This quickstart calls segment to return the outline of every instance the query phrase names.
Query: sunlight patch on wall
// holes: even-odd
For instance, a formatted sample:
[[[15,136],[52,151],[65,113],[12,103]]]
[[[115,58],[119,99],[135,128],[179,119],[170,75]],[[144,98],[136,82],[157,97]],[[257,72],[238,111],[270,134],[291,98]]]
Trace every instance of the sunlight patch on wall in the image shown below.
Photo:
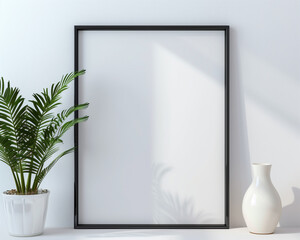
[[[153,162],[168,169],[161,183],[161,188],[169,193],[170,202],[175,202],[183,213],[181,216],[185,222],[191,222],[198,218],[200,222],[210,223],[208,222],[224,221],[219,212],[223,212],[223,207],[219,200],[224,198],[223,182],[224,176],[222,165],[224,161],[224,89],[220,82],[205,73],[205,66],[196,67],[160,45],[155,45],[154,61],[155,65],[154,109],[153,143]],[[215,69],[220,72],[220,67]],[[210,208],[216,206],[215,210]]]

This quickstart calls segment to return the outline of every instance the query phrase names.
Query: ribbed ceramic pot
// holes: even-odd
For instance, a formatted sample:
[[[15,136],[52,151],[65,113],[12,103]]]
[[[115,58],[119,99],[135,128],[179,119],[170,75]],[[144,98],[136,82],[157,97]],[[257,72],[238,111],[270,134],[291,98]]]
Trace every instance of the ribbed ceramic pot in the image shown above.
[[[24,237],[34,236],[39,235],[43,233],[47,211],[49,191],[37,194],[31,195],[10,195],[3,192],[3,197],[4,207],[6,215],[6,220],[8,227],[9,234],[13,236]]]
[[[274,232],[279,220],[281,214],[282,208],[281,200],[279,195],[272,183],[270,178],[271,164],[259,163],[252,163],[252,173],[253,179],[251,184],[244,196],[242,208],[245,221],[249,231],[252,233],[261,234],[270,234]]]

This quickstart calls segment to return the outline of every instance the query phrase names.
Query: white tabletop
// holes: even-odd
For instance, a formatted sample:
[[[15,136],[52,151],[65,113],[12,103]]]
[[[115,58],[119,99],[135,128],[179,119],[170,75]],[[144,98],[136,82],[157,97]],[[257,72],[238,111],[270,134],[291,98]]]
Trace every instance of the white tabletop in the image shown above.
[[[65,240],[92,240],[96,239],[107,240],[115,240],[119,239],[126,240],[176,240],[182,240],[186,239],[197,240],[240,240],[257,239],[288,240],[292,239],[296,240],[300,239],[300,228],[278,228],[274,234],[266,235],[257,235],[249,233],[246,228],[237,228],[226,230],[202,230],[204,229],[194,230],[189,229],[173,230],[168,229],[160,230],[81,230],[77,230],[69,228],[47,228],[43,235],[37,236],[31,239],[37,240],[41,239],[48,240],[46,239]],[[0,238],[1,240],[8,239],[24,239],[28,240],[30,238],[18,238],[9,236],[7,233],[2,232]]]

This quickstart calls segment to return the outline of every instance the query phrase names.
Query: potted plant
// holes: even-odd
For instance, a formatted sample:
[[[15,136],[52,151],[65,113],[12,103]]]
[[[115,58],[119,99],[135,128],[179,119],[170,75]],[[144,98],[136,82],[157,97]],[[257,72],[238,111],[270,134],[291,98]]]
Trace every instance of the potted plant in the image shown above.
[[[61,94],[66,90],[74,78],[85,73],[85,69],[81,71],[67,74],[56,84],[52,84],[51,88],[46,88],[40,93],[33,94],[33,100],[30,100],[28,105],[24,104],[24,99],[20,94],[19,89],[11,86],[9,81],[7,85],[2,77],[0,83],[0,160],[8,165],[15,183],[15,189],[8,190],[3,193],[4,207],[6,213],[9,233],[14,236],[32,236],[42,234],[46,216],[49,191],[40,189],[40,185],[47,174],[61,157],[73,151],[73,147],[57,154],[59,150],[58,145],[62,143],[62,136],[73,126],[88,119],[88,115],[77,119],[67,120],[74,112],[88,107],[88,103],[73,106],[57,114],[51,112],[60,104]]]

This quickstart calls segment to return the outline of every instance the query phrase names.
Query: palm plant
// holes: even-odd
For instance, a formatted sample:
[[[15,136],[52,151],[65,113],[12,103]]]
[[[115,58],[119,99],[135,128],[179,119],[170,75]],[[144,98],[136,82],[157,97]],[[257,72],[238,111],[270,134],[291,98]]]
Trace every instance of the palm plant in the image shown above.
[[[69,129],[75,125],[88,119],[88,116],[81,117],[76,119],[68,120],[68,117],[76,111],[83,109],[88,107],[88,103],[73,106],[55,115],[52,110],[62,103],[60,101],[62,92],[68,89],[68,85],[77,77],[85,73],[85,69],[81,71],[67,74],[56,84],[52,84],[50,89],[46,88],[40,93],[33,94],[33,100],[28,101],[32,104],[27,105],[23,104],[25,99],[21,96],[18,88],[11,87],[10,82],[6,84],[3,78],[1,78],[0,85],[0,160],[9,166],[15,182],[17,194],[33,194],[37,193],[41,183],[47,174],[61,157],[73,151],[74,147],[64,151],[59,154],[47,164],[46,163],[51,157],[59,151],[58,145],[63,142],[62,137]]]

